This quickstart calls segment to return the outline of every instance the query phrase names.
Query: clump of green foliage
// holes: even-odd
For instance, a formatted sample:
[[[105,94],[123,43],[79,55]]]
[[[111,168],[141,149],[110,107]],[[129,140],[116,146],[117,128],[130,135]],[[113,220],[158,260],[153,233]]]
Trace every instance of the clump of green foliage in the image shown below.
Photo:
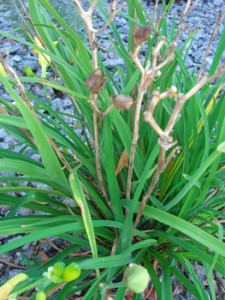
[[[6,284],[1,285],[6,297],[18,295],[36,286],[39,291],[36,300],[48,294],[49,299],[62,300],[80,290],[82,299],[111,299],[122,300],[124,296],[133,295],[133,299],[139,299],[148,282],[143,281],[143,288],[139,287],[143,276],[150,279],[158,299],[172,299],[173,289],[170,278],[174,276],[198,299],[208,299],[205,290],[194,271],[191,260],[203,264],[207,277],[212,299],[217,299],[213,281],[213,269],[225,276],[224,265],[225,246],[223,242],[224,231],[221,221],[224,217],[225,109],[225,93],[218,94],[222,87],[225,76],[225,66],[219,64],[225,45],[225,25],[209,73],[190,74],[184,63],[186,45],[193,42],[195,33],[191,33],[183,46],[178,50],[176,41],[183,32],[183,22],[191,8],[188,0],[177,30],[174,21],[169,33],[166,18],[175,0],[162,4],[162,16],[158,16],[154,24],[139,0],[127,0],[128,16],[123,13],[124,4],[118,7],[118,1],[114,0],[108,14],[96,0],[92,0],[86,11],[79,0],[72,0],[85,24],[90,46],[86,46],[71,27],[46,0],[29,1],[29,14],[37,39],[29,35],[30,43],[8,33],[1,34],[34,48],[44,69],[42,78],[32,77],[19,77],[1,56],[1,69],[0,79],[8,92],[14,100],[15,105],[0,98],[0,126],[18,138],[23,147],[19,154],[9,149],[0,149],[0,171],[8,171],[0,181],[6,183],[0,187],[0,204],[12,208],[7,216],[0,220],[0,235],[25,234],[22,238],[0,246],[0,255],[29,243],[49,237],[55,237],[70,242],[71,246],[64,249],[47,261],[26,271],[21,281],[16,280],[13,291],[5,291]],[[85,132],[83,139],[62,119],[62,114],[24,88],[24,82],[40,83],[45,89],[48,85],[68,96],[74,108],[73,117]],[[116,53],[124,59],[124,68],[117,66],[111,74],[104,65],[97,47],[96,36],[108,26],[112,29],[115,39],[109,38]],[[124,44],[113,21],[116,14],[129,20],[128,46]],[[107,22],[101,29],[94,29],[92,14],[97,8]],[[72,265],[76,267],[76,276],[66,281],[62,274]],[[17,216],[20,207],[37,211],[35,215]],[[50,65],[55,72],[57,79],[46,79],[45,69]],[[28,149],[40,155],[41,162],[28,157],[23,152]],[[46,188],[29,187],[23,182],[37,182],[45,184]],[[149,45],[143,62],[139,57],[143,45]],[[192,281],[178,269],[178,264],[192,276]],[[74,205],[66,204],[65,198],[74,199]],[[225,15],[221,14],[216,24],[216,28]],[[48,278],[43,277],[48,268],[51,272]],[[63,266],[63,271],[58,274],[58,266]],[[113,80],[117,74],[120,82]],[[84,246],[91,251],[84,252]],[[43,111],[48,111],[49,118]],[[20,198],[19,192],[25,193]],[[95,271],[96,277],[90,276]],[[34,294],[28,298],[34,299]]]

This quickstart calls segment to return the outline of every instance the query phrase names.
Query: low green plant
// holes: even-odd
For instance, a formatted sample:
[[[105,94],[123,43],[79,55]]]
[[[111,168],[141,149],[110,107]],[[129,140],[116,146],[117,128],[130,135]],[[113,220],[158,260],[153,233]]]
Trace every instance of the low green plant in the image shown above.
[[[36,255],[33,259],[30,259],[30,257],[24,253],[21,253],[21,263],[27,266],[27,269],[29,269],[33,268],[38,265],[42,262],[42,258],[41,254]]]
[[[149,277],[158,299],[173,299],[172,276],[176,277],[197,299],[209,299],[194,270],[191,261],[196,261],[204,266],[212,299],[217,299],[213,279],[213,270],[225,276],[224,265],[225,246],[223,242],[224,229],[221,224],[224,217],[224,188],[225,92],[218,96],[225,78],[225,66],[219,64],[225,45],[225,30],[224,26],[209,73],[191,74],[185,66],[186,46],[193,42],[196,31],[191,33],[182,47],[177,49],[177,40],[182,33],[184,19],[197,2],[190,9],[190,0],[186,5],[177,30],[174,21],[169,33],[166,18],[175,0],[162,4],[162,16],[157,16],[155,25],[139,0],[127,0],[128,15],[123,13],[124,4],[118,8],[118,1],[114,0],[108,14],[104,9],[105,3],[91,0],[88,10],[84,10],[79,0],[73,0],[79,14],[83,19],[89,39],[89,48],[46,0],[28,0],[29,12],[36,35],[42,47],[30,35],[31,43],[7,33],[2,34],[37,50],[49,63],[57,76],[56,80],[34,77],[19,77],[0,55],[0,59],[3,69],[0,78],[6,90],[14,100],[13,105],[0,97],[0,123],[3,128],[20,140],[21,150],[15,153],[10,149],[0,149],[0,171],[7,171],[0,179],[5,184],[0,187],[0,204],[12,208],[7,216],[1,219],[0,233],[4,235],[19,234],[24,236],[0,247],[0,253],[5,253],[29,243],[53,236],[71,243],[43,264],[26,271],[27,280],[18,284],[6,299],[37,287],[39,295],[31,294],[30,299],[41,299],[47,295],[49,299],[61,300],[79,291],[82,299],[111,299],[122,300],[124,296],[133,295],[133,299],[139,299],[148,282],[144,282],[142,289],[136,286],[144,274]],[[70,116],[76,125],[72,128],[63,119],[64,112],[53,111],[49,102],[45,103],[22,85],[27,82],[49,86],[64,93],[71,101],[75,114]],[[108,25],[116,38],[108,37],[117,54],[124,59],[124,68],[117,66],[111,73],[104,65],[97,47],[96,35],[104,30]],[[128,46],[123,42],[113,20],[116,14],[129,20]],[[94,29],[92,16],[96,7],[107,22],[101,29]],[[36,214],[23,216],[17,215],[21,207],[35,210]],[[72,281],[64,279],[64,265],[67,271],[77,266],[76,277],[71,277],[71,272],[66,273]],[[32,159],[24,154],[27,148],[40,156],[40,161]],[[139,55],[144,44],[149,46],[142,62]],[[42,183],[45,187],[30,187],[23,182]],[[75,130],[78,125],[82,126],[83,136],[79,136]],[[182,267],[192,278],[185,276],[177,266]],[[221,13],[216,23],[216,28],[225,15]],[[74,199],[74,206],[67,203],[68,197]],[[131,263],[135,265],[134,272],[126,266]],[[58,21],[52,24],[53,17]],[[22,198],[17,194],[24,192]],[[43,277],[47,273],[51,278]]]

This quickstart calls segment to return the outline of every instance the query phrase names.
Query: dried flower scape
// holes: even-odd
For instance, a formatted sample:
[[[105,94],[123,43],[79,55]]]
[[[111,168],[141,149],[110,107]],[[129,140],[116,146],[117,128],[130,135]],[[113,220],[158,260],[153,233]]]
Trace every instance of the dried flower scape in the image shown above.
[[[92,73],[89,76],[86,80],[85,83],[86,87],[89,89],[92,94],[99,94],[103,89],[104,85],[108,78],[108,76],[104,76],[103,72],[102,70],[98,68]]]

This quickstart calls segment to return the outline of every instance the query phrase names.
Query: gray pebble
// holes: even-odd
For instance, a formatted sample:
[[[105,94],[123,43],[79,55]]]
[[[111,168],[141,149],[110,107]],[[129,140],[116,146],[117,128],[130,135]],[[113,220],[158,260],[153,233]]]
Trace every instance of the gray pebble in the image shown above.
[[[224,5],[224,0],[214,0],[214,5],[221,6],[219,5]]]
[[[56,111],[61,111],[61,113],[64,109],[63,108],[63,103],[62,99],[58,98],[55,99],[51,101],[51,105],[52,109]]]
[[[18,62],[22,61],[22,60],[21,56],[17,55],[13,56],[12,59],[13,61]]]
[[[36,85],[32,88],[32,92],[40,98],[47,101],[45,92],[42,86],[38,84]],[[53,98],[54,96],[54,91],[51,87],[47,86],[46,88],[48,97]]]
[[[186,300],[186,298],[185,298],[181,295],[175,295],[173,298],[173,300]]]
[[[4,267],[4,264],[0,263],[0,271],[2,271]]]
[[[116,59],[108,59],[105,63],[106,67],[111,68],[115,68],[117,66],[123,66],[124,64],[124,62],[122,58],[118,58]]]
[[[24,66],[25,66],[29,67],[32,71],[36,72],[39,68],[40,67],[38,61],[36,60],[29,60],[31,59],[27,60],[28,59],[24,60]]]

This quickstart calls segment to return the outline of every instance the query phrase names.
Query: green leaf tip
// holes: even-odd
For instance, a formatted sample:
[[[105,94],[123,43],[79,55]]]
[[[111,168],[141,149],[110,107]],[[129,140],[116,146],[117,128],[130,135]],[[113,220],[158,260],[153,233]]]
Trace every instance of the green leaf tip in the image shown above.
[[[218,152],[225,153],[225,141],[223,142],[217,147],[216,151]]]

